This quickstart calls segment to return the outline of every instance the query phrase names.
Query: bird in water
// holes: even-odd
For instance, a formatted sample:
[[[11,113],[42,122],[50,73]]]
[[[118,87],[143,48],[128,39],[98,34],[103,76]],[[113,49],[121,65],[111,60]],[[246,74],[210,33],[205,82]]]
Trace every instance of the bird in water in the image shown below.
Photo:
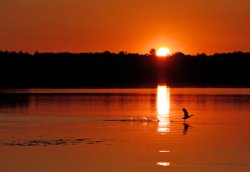
[[[194,115],[189,115],[188,111],[184,108],[182,109],[184,113],[184,118],[183,116],[182,120],[183,118],[185,123],[186,119],[190,118],[190,117]]]

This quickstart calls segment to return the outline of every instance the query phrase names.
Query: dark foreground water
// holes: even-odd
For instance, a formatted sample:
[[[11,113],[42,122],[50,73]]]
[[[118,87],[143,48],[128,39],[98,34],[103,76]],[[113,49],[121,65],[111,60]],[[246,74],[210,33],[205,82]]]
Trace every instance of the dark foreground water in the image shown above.
[[[40,89],[18,90],[0,90],[4,94],[0,94],[0,171],[9,172],[52,172],[59,171],[63,172],[82,171],[94,172],[105,171],[109,172],[146,171],[204,171],[246,172],[250,170],[250,89],[196,88],[168,88],[164,85],[154,89]],[[193,116],[184,123],[182,110],[184,106]]]

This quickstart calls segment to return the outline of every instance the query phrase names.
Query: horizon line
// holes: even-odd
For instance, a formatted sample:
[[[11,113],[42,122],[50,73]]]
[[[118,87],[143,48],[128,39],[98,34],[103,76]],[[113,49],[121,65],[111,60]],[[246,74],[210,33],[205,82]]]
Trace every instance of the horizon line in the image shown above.
[[[32,51],[16,50],[0,50],[0,52],[18,53],[20,53],[34,55],[37,53],[44,54],[48,53],[55,54],[61,54],[65,53],[66,54],[100,54],[104,53],[117,54],[124,53],[124,55],[136,54],[139,55],[150,55],[150,52],[146,53],[132,52],[124,51],[122,50],[118,52],[110,51],[111,50],[99,51],[84,51],[80,52],[66,51]],[[212,56],[218,54],[224,54],[241,53],[250,53],[250,51],[246,51],[236,50],[238,51],[234,50],[236,51],[219,52],[211,53],[210,54],[203,52],[199,52],[195,54],[191,54],[179,51],[173,52],[168,56],[171,56],[180,53],[184,54],[185,55],[189,55],[193,56],[202,55]]]

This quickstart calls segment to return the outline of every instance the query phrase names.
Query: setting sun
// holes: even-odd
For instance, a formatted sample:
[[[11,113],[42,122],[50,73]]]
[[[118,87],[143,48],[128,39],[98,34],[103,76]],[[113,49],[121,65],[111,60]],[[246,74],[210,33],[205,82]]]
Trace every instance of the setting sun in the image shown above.
[[[158,49],[156,53],[157,56],[160,57],[165,57],[171,54],[170,50],[169,49],[165,47],[162,47]]]

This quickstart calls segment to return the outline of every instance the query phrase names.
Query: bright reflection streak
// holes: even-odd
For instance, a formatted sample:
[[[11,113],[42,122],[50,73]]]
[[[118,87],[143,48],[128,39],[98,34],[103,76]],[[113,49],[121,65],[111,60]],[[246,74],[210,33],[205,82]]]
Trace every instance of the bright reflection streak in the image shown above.
[[[165,166],[170,166],[170,162],[157,162],[157,165],[163,166],[167,167]]]
[[[170,96],[169,89],[166,85],[162,86],[159,85],[157,89],[157,117],[159,121],[158,128],[158,132],[162,133],[166,133],[170,131],[169,126],[169,121],[170,103]]]
[[[171,151],[169,150],[161,150],[158,152],[163,153],[169,153]]]

